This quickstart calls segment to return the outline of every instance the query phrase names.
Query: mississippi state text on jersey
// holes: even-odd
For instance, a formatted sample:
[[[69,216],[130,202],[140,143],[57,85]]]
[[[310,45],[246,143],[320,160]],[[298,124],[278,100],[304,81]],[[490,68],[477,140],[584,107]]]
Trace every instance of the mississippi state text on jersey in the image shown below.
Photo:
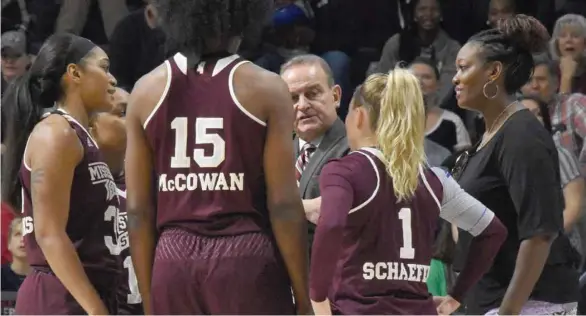
[[[87,276],[111,313],[116,313],[115,300],[112,290],[118,282],[120,270],[120,262],[116,252],[116,248],[109,240],[118,239],[115,214],[119,213],[119,201],[116,191],[116,186],[110,170],[102,158],[97,144],[81,124],[62,110],[53,112],[66,119],[77,135],[84,150],[83,158],[74,171],[71,188],[70,201],[66,232],[74,246]],[[56,314],[66,313],[81,314],[83,310],[51,271],[50,267],[35,237],[35,222],[31,196],[31,169],[23,159],[20,175],[23,186],[22,192],[23,232],[28,261],[33,268],[33,272],[27,278],[19,290],[19,297],[17,301],[17,314]]]

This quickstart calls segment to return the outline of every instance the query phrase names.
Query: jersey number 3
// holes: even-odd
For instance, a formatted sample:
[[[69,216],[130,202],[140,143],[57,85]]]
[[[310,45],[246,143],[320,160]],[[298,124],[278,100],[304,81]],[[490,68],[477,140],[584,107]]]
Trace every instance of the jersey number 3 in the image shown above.
[[[410,208],[403,208],[399,210],[398,216],[401,221],[402,225],[403,245],[400,249],[399,253],[400,259],[413,259],[415,255],[415,250],[413,247],[412,235],[411,210]]]
[[[216,132],[209,130],[219,130],[223,129],[223,118],[197,118],[195,122],[195,144],[200,145],[209,144],[213,149],[211,155],[206,156],[203,148],[197,148],[193,150],[192,158],[200,168],[214,168],[219,166],[225,159],[225,155],[226,147],[224,139]],[[190,168],[191,158],[187,156],[188,138],[188,117],[176,117],[171,123],[171,129],[175,130],[175,141],[174,154],[171,158],[171,168]]]

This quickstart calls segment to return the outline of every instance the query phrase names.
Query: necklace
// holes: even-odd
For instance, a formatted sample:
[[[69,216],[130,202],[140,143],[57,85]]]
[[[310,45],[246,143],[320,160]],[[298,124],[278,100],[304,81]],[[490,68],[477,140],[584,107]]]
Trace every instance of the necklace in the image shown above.
[[[503,109],[497,117],[493,122],[490,127],[486,132],[485,134],[488,135],[493,132],[494,129],[496,125],[500,120],[500,119],[507,111],[512,105],[517,104],[518,101],[513,101]],[[484,146],[491,138],[487,137],[486,136],[481,142],[477,149],[478,150]]]

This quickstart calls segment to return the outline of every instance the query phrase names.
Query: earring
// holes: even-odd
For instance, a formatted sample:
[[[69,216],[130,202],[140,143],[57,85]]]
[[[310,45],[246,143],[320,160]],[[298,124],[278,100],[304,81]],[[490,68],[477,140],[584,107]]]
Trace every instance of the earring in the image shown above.
[[[482,91],[484,96],[484,97],[488,99],[493,99],[497,96],[499,92],[499,88],[497,84],[494,84],[494,85],[496,89],[495,93],[493,95],[489,96],[486,91],[487,87],[489,84],[493,84],[495,82],[490,81],[484,84]]]

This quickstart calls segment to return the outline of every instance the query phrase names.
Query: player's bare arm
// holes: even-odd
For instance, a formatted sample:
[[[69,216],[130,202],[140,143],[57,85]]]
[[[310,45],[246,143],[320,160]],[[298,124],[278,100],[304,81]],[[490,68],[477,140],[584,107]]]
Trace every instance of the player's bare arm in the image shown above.
[[[51,115],[36,126],[31,135],[25,160],[31,168],[31,190],[36,240],[52,270],[65,287],[88,314],[92,315],[109,313],[96,290],[90,282],[83,268],[74,246],[68,236],[66,230],[69,214],[72,183],[75,169],[84,156],[83,148],[75,132],[64,118],[58,115]]]
[[[129,98],[126,120],[127,140],[125,167],[125,176],[127,192],[127,202],[128,228],[130,240],[130,251],[136,274],[141,295],[143,299],[144,311],[147,315],[151,313],[150,296],[150,288],[155,245],[155,228],[154,217],[155,209],[152,182],[152,174],[153,170],[151,150],[144,133],[143,124],[156,105],[164,89],[167,75],[165,66],[160,66],[139,80]]]
[[[267,202],[273,231],[280,251],[283,257],[291,280],[294,293],[297,312],[301,314],[311,313],[311,306],[308,293],[308,268],[307,227],[305,215],[295,179],[293,152],[291,144],[291,134],[293,118],[293,106],[287,86],[278,75],[262,70],[251,69],[252,75],[258,79],[254,81],[257,102],[262,104],[261,110],[267,119],[267,132],[264,157],[264,164],[267,189]],[[238,94],[239,99],[245,101],[244,104],[249,104],[255,100],[250,98],[242,99]]]
[[[348,179],[352,176],[340,171],[340,162],[336,161],[325,164],[320,177],[320,190],[322,197],[318,198],[318,209],[322,209],[320,223],[317,227],[312,252],[312,263],[310,278],[311,282],[310,291],[311,302],[315,312],[320,315],[332,315],[330,301],[327,297],[328,290],[336,270],[336,266],[342,250],[342,245],[339,241],[343,239],[348,213],[349,215],[354,197],[352,185]]]

